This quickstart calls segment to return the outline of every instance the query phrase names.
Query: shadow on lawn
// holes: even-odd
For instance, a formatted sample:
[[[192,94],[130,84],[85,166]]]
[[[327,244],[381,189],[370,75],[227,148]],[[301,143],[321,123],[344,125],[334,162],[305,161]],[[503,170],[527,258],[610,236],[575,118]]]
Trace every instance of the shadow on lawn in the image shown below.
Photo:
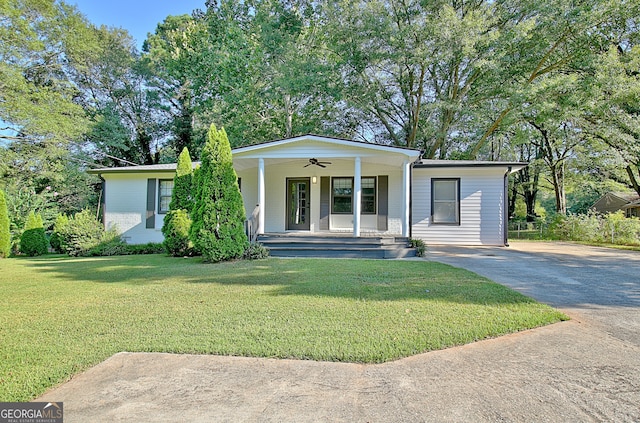
[[[352,298],[360,300],[381,301],[405,300],[409,299],[493,305],[498,304],[531,303],[535,301],[518,293],[465,270],[438,263],[423,261],[357,260],[304,259],[272,259],[256,261],[240,261],[215,264],[204,264],[197,258],[184,259],[157,255],[88,258],[48,257],[27,260],[41,272],[49,273],[51,278],[76,282],[117,283],[138,286],[167,284],[176,289],[189,289],[187,284],[255,287],[258,294],[266,296],[311,296]]]

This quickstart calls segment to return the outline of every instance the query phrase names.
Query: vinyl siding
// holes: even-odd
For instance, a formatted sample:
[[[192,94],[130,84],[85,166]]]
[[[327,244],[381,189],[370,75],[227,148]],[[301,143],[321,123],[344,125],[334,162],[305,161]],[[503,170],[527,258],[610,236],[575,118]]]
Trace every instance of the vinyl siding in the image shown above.
[[[494,168],[448,168],[442,169],[414,168],[413,172],[412,237],[423,239],[428,244],[487,245],[504,245],[504,173],[506,169]],[[440,225],[431,223],[431,178],[460,178],[460,225]]]
[[[173,179],[174,172],[167,173],[113,174],[102,175],[106,182],[104,223],[106,229],[115,228],[127,243],[134,244],[141,244],[151,242],[162,242],[164,238],[161,230],[165,214],[157,214],[158,190],[156,186],[155,208],[156,208],[154,228],[146,228],[147,180],[151,178],[160,179]]]

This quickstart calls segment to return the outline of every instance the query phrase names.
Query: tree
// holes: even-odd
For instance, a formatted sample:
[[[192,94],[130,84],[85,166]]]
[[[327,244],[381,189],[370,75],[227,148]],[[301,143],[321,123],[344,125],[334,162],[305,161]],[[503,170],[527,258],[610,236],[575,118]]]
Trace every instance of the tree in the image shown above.
[[[247,237],[244,231],[245,212],[242,198],[237,181],[237,176],[233,167],[230,144],[224,129],[218,130],[212,123],[208,135],[208,140],[202,152],[202,163],[198,174],[194,208],[191,216],[193,221],[190,231],[190,237],[197,250],[202,253],[205,261],[210,262],[217,262],[241,257],[248,245]]]
[[[178,159],[171,201],[169,205],[169,211],[165,217],[162,229],[164,237],[164,246],[168,253],[174,256],[181,256],[190,255],[192,248],[189,238],[189,231],[191,224],[189,214],[193,206],[192,182],[193,176],[193,169],[188,149],[185,146]]]
[[[74,8],[56,0],[24,1],[9,0],[0,2],[0,79],[0,130],[0,139],[45,147],[51,153],[68,144],[70,140],[78,139],[86,128],[88,123],[82,107],[74,101],[77,91],[68,81],[64,50],[78,41],[75,36],[87,23]]]
[[[47,253],[48,248],[42,218],[39,214],[35,214],[33,211],[29,213],[20,241],[20,251],[24,254],[31,256],[43,255]]]
[[[197,105],[202,99],[197,96],[200,91],[194,82],[199,71],[203,65],[200,61],[202,53],[206,48],[206,26],[204,20],[187,15],[179,16],[168,16],[162,23],[158,24],[154,34],[150,34],[143,44],[143,54],[141,59],[146,66],[153,74],[150,84],[157,89],[167,105],[171,122],[170,126],[172,134],[169,143],[177,155],[186,147],[192,152],[198,152],[203,143],[207,127],[201,128],[196,125],[196,113]]]
[[[0,190],[0,258],[5,258],[9,256],[11,249],[11,239],[10,226],[7,205],[4,191]]]

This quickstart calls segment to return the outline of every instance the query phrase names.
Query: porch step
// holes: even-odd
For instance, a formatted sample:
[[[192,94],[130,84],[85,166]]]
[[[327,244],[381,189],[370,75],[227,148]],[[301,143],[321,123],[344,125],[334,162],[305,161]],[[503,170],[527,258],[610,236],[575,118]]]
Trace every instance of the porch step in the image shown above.
[[[408,238],[402,237],[366,237],[354,238],[350,236],[306,236],[282,234],[267,234],[258,236],[258,241],[270,250],[270,255],[276,257],[310,257],[333,258],[358,258],[387,259],[411,257],[416,257],[415,249],[410,247]]]

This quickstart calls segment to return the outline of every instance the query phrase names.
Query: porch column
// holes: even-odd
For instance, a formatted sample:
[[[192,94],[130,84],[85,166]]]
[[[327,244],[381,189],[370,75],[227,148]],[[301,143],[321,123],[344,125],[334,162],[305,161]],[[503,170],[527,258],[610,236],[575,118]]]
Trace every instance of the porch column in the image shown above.
[[[360,156],[355,158],[354,181],[353,211],[353,237],[360,237],[361,215],[361,160]]]
[[[259,209],[258,220],[258,234],[264,234],[265,220],[265,214],[266,210],[265,205],[265,174],[264,159],[259,157],[258,164],[258,205]]]
[[[402,168],[403,168],[403,179],[402,188],[403,192],[402,199],[402,237],[409,237],[410,231],[410,189],[411,185],[410,182],[410,164],[408,160],[404,160]]]

